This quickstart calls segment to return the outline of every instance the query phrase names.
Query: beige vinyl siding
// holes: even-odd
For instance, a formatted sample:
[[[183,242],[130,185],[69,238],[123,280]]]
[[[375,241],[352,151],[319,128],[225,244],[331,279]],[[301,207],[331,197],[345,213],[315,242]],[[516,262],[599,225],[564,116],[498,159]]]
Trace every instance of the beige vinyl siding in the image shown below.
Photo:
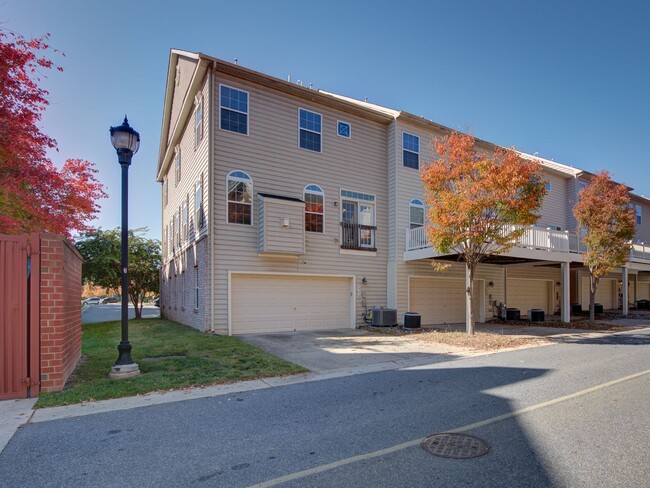
[[[570,231],[576,231],[578,226],[577,225],[577,221],[573,213],[573,208],[577,201],[578,185],[578,181],[576,178],[572,178],[566,181],[566,217],[567,229]]]
[[[387,136],[387,165],[388,187],[388,260],[386,273],[387,275],[387,306],[391,308],[398,308],[397,289],[397,269],[402,259],[397,243],[398,230],[397,201],[397,166],[395,162],[397,159],[397,121],[392,121],[388,127]]]
[[[208,293],[206,293],[208,284],[207,277],[209,269],[208,265],[207,238],[210,209],[208,203],[208,157],[209,153],[208,104],[210,99],[209,84],[206,76],[201,89],[204,98],[203,121],[204,130],[202,142],[195,148],[194,121],[194,110],[191,111],[184,126],[179,144],[181,155],[181,180],[175,185],[175,164],[173,160],[167,172],[168,185],[168,203],[162,207],[162,218],[163,228],[169,226],[183,201],[187,202],[188,222],[188,238],[181,247],[175,246],[175,255],[171,254],[172,246],[163,258],[163,274],[171,279],[161,283],[161,295],[167,294],[168,299],[161,302],[161,313],[164,317],[181,322],[201,330],[206,330],[207,325],[206,316]],[[195,183],[202,174],[203,180],[203,204],[205,220],[202,229],[197,226],[195,220]],[[195,311],[194,302],[195,288],[194,284],[196,280],[194,266],[196,260],[198,265],[201,298],[199,302],[199,309]],[[183,292],[183,279],[185,284],[185,307],[181,307],[182,299],[173,295]],[[194,64],[187,62],[186,67]],[[193,96],[189,103],[194,103]]]
[[[650,208],[646,202],[639,199],[632,197],[630,202],[634,205],[638,205],[641,206],[641,225],[637,225],[635,233],[635,242],[640,241],[644,242],[650,250]]]
[[[178,85],[176,82],[176,75],[175,73],[173,83],[175,84],[173,93],[171,109],[170,126],[168,133],[168,144],[173,132],[173,131],[178,121],[178,117],[180,113],[185,96],[190,84],[197,62],[196,60],[189,59],[179,55],[177,65],[180,69]]]
[[[260,217],[258,225],[260,240],[259,253],[266,253],[289,254],[300,255],[305,254],[305,207],[303,203],[285,201],[277,199],[258,196],[259,200],[259,213]],[[288,224],[284,226],[285,218]]]
[[[215,142],[214,157],[215,174],[213,192],[215,196],[213,222],[215,234],[215,329],[220,332],[227,331],[228,271],[241,271],[356,275],[358,284],[356,294],[357,322],[361,322],[362,296],[366,296],[368,306],[386,305],[386,269],[388,246],[386,126],[302,100],[215,72],[214,95],[215,126],[214,131]],[[259,207],[254,205],[253,226],[226,223],[225,177],[231,170],[243,170],[253,178],[254,193],[269,193],[302,199],[304,186],[314,183],[324,190],[324,233],[305,233],[305,254],[295,258],[258,256],[258,229]],[[376,242],[377,254],[362,251],[354,254],[342,254],[340,250],[340,189],[356,191],[375,195]],[[244,135],[219,129],[218,89],[220,83],[249,92],[249,135]],[[322,114],[322,152],[318,153],[298,148],[298,111],[300,107]],[[336,120],[346,120],[352,124],[352,139],[336,136]],[[367,278],[367,285],[360,284],[363,277]]]
[[[543,178],[551,183],[551,189],[547,192],[540,209],[540,218],[538,222],[538,226],[543,227],[554,226],[559,227],[563,230],[567,230],[567,213],[566,190],[566,179],[554,173],[548,171],[544,171]]]

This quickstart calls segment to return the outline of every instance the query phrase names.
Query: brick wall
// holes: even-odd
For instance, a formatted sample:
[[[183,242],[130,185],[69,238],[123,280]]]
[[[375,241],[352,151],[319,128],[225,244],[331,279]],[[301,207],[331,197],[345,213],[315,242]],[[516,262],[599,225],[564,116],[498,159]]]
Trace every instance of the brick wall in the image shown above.
[[[73,246],[61,236],[44,232],[41,236],[41,256],[40,347],[40,391],[60,391],[81,357],[81,274],[82,258]]]

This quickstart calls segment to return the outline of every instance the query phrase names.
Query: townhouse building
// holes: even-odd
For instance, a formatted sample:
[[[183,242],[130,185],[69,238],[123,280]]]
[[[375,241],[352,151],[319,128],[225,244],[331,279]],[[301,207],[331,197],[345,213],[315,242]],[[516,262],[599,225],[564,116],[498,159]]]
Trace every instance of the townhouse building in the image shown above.
[[[448,134],[451,129],[414,115],[289,82],[202,54],[171,50],[164,106],[157,179],[162,184],[163,266],[161,273],[161,315],[201,330],[230,334],[354,327],[362,322],[367,308],[381,306],[420,313],[424,324],[464,322],[464,265],[454,256],[441,256],[427,243],[424,230],[426,214],[419,168],[433,157],[431,139]],[[541,218],[509,253],[492,257],[477,270],[476,318],[483,321],[493,317],[500,302],[523,311],[537,307],[568,320],[569,303],[588,304],[588,276],[582,264],[581,245],[572,211],[580,187],[589,183],[590,173],[541,159],[548,192],[541,209]],[[637,216],[637,239],[627,265],[601,282],[596,299],[608,309],[623,308],[639,299],[650,299],[650,251],[642,242],[650,242],[650,201],[632,194]],[[431,267],[431,258],[450,260],[450,269],[440,274]],[[485,141],[477,141],[487,151],[495,146]]]

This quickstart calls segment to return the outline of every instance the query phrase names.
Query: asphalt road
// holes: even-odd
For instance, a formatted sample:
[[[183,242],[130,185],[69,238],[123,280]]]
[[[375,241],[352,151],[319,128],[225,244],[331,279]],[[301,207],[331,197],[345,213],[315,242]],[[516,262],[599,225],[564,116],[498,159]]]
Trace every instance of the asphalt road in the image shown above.
[[[650,478],[650,412],[650,330],[615,336],[449,361],[428,366],[319,381],[48,422],[28,424],[19,430],[0,456],[0,486],[161,486],[208,486],[231,487],[262,486],[308,487],[453,487],[646,487]],[[419,447],[419,440],[433,433],[460,430],[485,440],[492,448],[484,457],[463,460],[435,457]]]
[[[89,305],[82,313],[82,323],[93,323],[116,320],[120,320],[121,316],[121,303],[111,303],[113,304]],[[159,308],[152,305],[144,305],[142,311],[142,318],[152,318],[161,316]],[[133,306],[129,304],[129,319],[135,318],[135,311]]]

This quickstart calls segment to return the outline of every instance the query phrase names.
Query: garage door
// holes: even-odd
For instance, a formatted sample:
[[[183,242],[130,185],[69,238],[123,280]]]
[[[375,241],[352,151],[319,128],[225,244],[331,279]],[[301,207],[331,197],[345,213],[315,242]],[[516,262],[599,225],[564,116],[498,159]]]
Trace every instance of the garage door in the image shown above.
[[[338,277],[285,276],[281,275],[233,275],[231,285],[231,306],[232,334],[308,330],[337,329],[350,327],[351,278]]]
[[[650,283],[644,282],[639,282],[637,283],[638,287],[637,298],[639,300],[646,299],[644,300],[649,300],[650,298]]]
[[[534,308],[544,310],[548,315],[552,312],[549,308],[549,289],[551,282],[544,280],[520,279],[508,279],[507,284],[507,294],[506,303],[508,308],[516,308],[520,310],[523,317],[529,310]]]
[[[595,302],[602,304],[605,310],[616,308],[618,308],[618,304],[614,307],[613,293],[616,280],[610,279],[601,279],[596,291]],[[583,310],[588,310],[589,306],[589,301],[590,281],[588,277],[582,277],[582,306]]]
[[[409,291],[410,295],[409,300],[410,311],[421,314],[422,325],[432,324],[459,323],[465,323],[465,280],[459,279],[413,278],[410,281]],[[474,308],[474,315],[475,321],[479,321],[479,298],[480,288],[479,283],[475,282],[474,289],[475,293]]]

